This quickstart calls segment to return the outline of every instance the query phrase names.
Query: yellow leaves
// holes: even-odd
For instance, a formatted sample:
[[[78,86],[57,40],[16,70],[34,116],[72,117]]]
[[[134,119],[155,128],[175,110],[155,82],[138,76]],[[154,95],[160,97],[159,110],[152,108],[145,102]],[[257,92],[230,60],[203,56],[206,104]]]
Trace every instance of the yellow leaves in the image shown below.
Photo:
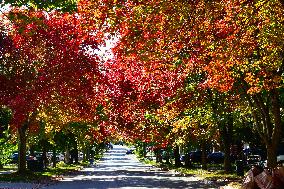
[[[255,76],[251,73],[247,73],[245,79],[246,82],[251,85],[255,85],[254,84],[259,82],[259,78],[255,78]]]
[[[184,131],[189,128],[191,124],[190,123],[191,121],[189,117],[185,117],[185,118],[179,120],[173,123],[173,127],[172,132],[174,133],[178,133],[180,131]]]
[[[282,77],[280,76],[277,76],[273,77],[272,81],[275,83],[281,83],[282,81]]]
[[[269,68],[265,69],[262,69],[256,72],[257,73],[251,73],[253,72],[246,73],[245,80],[249,85],[250,87],[247,93],[252,94],[261,92],[263,90],[269,90],[277,88],[282,87],[282,82],[283,78],[279,75],[273,75],[273,71],[272,73]]]
[[[249,94],[255,94],[261,92],[261,88],[259,87],[252,87],[246,92]]]
[[[158,116],[160,120],[171,120],[175,118],[176,118],[176,117],[179,113],[178,109],[175,109],[175,107],[172,107],[170,108],[166,106],[163,107],[157,110],[157,116]]]
[[[48,117],[46,113],[44,112],[40,112],[39,114],[38,112],[38,116],[40,119],[44,119]]]
[[[177,61],[179,58],[180,57],[175,57],[174,56],[173,61]]]

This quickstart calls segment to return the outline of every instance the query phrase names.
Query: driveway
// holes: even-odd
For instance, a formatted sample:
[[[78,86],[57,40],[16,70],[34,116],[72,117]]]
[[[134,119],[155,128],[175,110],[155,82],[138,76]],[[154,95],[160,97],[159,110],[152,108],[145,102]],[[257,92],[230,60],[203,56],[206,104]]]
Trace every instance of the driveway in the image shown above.
[[[114,148],[105,153],[103,158],[96,166],[85,168],[74,175],[64,176],[63,179],[55,183],[47,185],[40,185],[25,183],[0,183],[0,189],[7,188],[20,189],[40,188],[47,189],[135,189],[163,188],[165,189],[170,188],[183,189],[190,188],[188,189],[219,188],[213,183],[207,183],[200,178],[192,176],[184,176],[174,172],[168,171],[163,171],[157,168],[139,162],[134,155],[127,155],[126,152],[127,148],[123,146],[114,145]]]

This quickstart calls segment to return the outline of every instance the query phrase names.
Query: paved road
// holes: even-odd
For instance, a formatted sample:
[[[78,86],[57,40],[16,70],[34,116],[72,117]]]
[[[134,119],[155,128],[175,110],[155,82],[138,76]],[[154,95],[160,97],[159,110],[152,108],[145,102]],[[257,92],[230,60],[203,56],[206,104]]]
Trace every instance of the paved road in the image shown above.
[[[22,185],[11,185],[0,183],[0,189],[5,188],[11,188],[16,189],[23,188],[28,189],[32,188],[55,189],[134,189],[165,188],[188,189],[219,188],[212,186],[196,177],[180,175],[174,172],[162,171],[159,169],[141,163],[136,159],[134,155],[126,155],[126,147],[115,145],[113,149],[105,153],[104,157],[96,166],[83,169],[75,175],[66,176],[61,180],[54,184],[42,186],[22,183]]]

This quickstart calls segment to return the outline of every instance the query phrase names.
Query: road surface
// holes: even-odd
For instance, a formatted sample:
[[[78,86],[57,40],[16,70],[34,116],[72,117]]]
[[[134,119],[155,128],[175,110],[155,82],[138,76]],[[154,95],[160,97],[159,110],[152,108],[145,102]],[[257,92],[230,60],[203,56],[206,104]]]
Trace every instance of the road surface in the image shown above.
[[[199,178],[192,176],[184,176],[174,172],[167,171],[163,171],[158,168],[153,167],[149,165],[146,165],[138,161],[133,154],[127,155],[126,153],[127,147],[115,145],[113,149],[107,152],[99,163],[93,167],[85,168],[74,175],[64,176],[62,180],[48,185],[39,185],[27,183],[18,183],[18,186],[14,183],[0,183],[0,189],[21,189],[39,188],[46,189],[138,189],[161,188],[165,189],[169,188],[184,189],[200,189],[207,188],[205,189],[219,188],[212,183],[207,183]]]

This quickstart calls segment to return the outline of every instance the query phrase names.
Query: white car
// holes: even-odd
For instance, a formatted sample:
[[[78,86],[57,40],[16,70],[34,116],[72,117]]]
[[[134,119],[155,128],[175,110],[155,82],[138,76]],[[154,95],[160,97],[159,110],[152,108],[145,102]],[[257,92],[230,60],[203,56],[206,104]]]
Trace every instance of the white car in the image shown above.
[[[56,156],[56,160],[59,161],[64,161],[65,157],[64,155],[60,153],[61,154],[57,154]]]

